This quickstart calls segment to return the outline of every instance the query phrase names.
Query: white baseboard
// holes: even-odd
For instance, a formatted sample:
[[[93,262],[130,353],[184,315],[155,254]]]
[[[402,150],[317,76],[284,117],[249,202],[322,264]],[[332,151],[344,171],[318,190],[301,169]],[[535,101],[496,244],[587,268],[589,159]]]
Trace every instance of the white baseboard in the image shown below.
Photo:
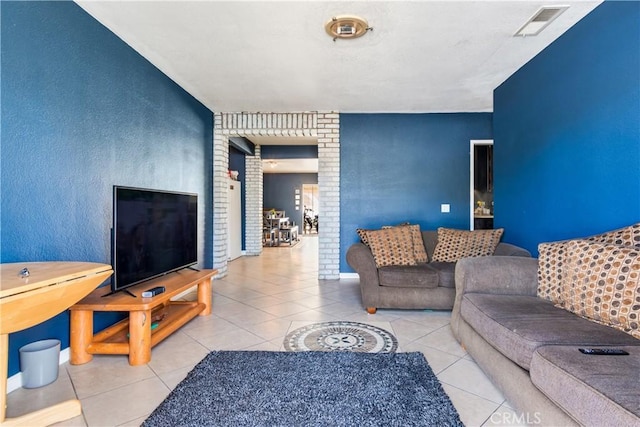
[[[12,376],[7,379],[7,393],[11,392],[22,387],[22,381],[21,372],[19,372]],[[60,351],[59,362],[59,366],[69,361],[70,353],[69,348],[64,348],[66,349]]]
[[[340,273],[339,275],[340,279],[359,279],[359,275],[356,273]]]

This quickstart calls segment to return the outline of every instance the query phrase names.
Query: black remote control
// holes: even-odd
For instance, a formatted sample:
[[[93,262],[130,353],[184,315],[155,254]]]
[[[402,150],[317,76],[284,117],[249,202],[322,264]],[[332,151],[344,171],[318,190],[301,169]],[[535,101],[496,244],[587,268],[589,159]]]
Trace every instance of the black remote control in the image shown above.
[[[146,291],[142,292],[141,296],[144,298],[148,298],[162,293],[166,290],[164,286],[159,286],[154,288],[153,288]]]
[[[610,355],[614,356],[619,355],[630,355],[627,351],[621,349],[611,348],[579,348],[579,351],[584,354],[591,355]]]

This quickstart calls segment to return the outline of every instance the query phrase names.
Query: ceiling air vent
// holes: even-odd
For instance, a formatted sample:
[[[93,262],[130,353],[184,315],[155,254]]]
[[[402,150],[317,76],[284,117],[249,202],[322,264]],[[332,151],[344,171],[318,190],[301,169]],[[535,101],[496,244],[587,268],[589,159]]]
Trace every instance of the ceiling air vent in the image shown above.
[[[513,36],[534,36],[538,34],[555,19],[566,10],[569,6],[565,5],[560,6],[542,6]]]

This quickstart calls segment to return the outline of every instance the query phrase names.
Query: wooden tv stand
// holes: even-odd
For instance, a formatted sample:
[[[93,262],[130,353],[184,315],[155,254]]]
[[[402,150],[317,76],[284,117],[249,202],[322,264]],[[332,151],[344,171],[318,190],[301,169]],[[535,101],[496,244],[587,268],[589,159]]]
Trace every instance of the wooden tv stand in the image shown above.
[[[205,270],[199,271],[183,269],[126,289],[136,297],[122,291],[109,295],[110,287],[99,288],[71,307],[70,363],[75,365],[87,363],[92,360],[94,354],[129,354],[129,365],[139,365],[147,363],[151,360],[151,348],[160,342],[197,315],[205,316],[211,314],[211,279],[218,270]],[[129,317],[93,335],[93,315],[95,311],[110,312],[129,312]],[[171,299],[184,292],[197,284],[197,301],[171,301]],[[142,298],[141,293],[157,286],[165,286],[165,292],[150,298]],[[157,322],[157,327],[152,329],[152,317],[157,317],[160,312],[165,316]]]

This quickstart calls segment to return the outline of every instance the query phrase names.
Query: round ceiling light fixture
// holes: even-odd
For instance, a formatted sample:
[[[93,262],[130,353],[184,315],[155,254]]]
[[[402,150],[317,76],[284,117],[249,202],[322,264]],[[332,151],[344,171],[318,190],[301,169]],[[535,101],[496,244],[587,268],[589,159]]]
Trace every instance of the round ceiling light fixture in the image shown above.
[[[356,16],[348,15],[339,15],[331,18],[325,25],[326,32],[332,37],[335,42],[338,38],[345,39],[349,39],[361,37],[368,31],[374,29],[370,27],[365,19]]]

